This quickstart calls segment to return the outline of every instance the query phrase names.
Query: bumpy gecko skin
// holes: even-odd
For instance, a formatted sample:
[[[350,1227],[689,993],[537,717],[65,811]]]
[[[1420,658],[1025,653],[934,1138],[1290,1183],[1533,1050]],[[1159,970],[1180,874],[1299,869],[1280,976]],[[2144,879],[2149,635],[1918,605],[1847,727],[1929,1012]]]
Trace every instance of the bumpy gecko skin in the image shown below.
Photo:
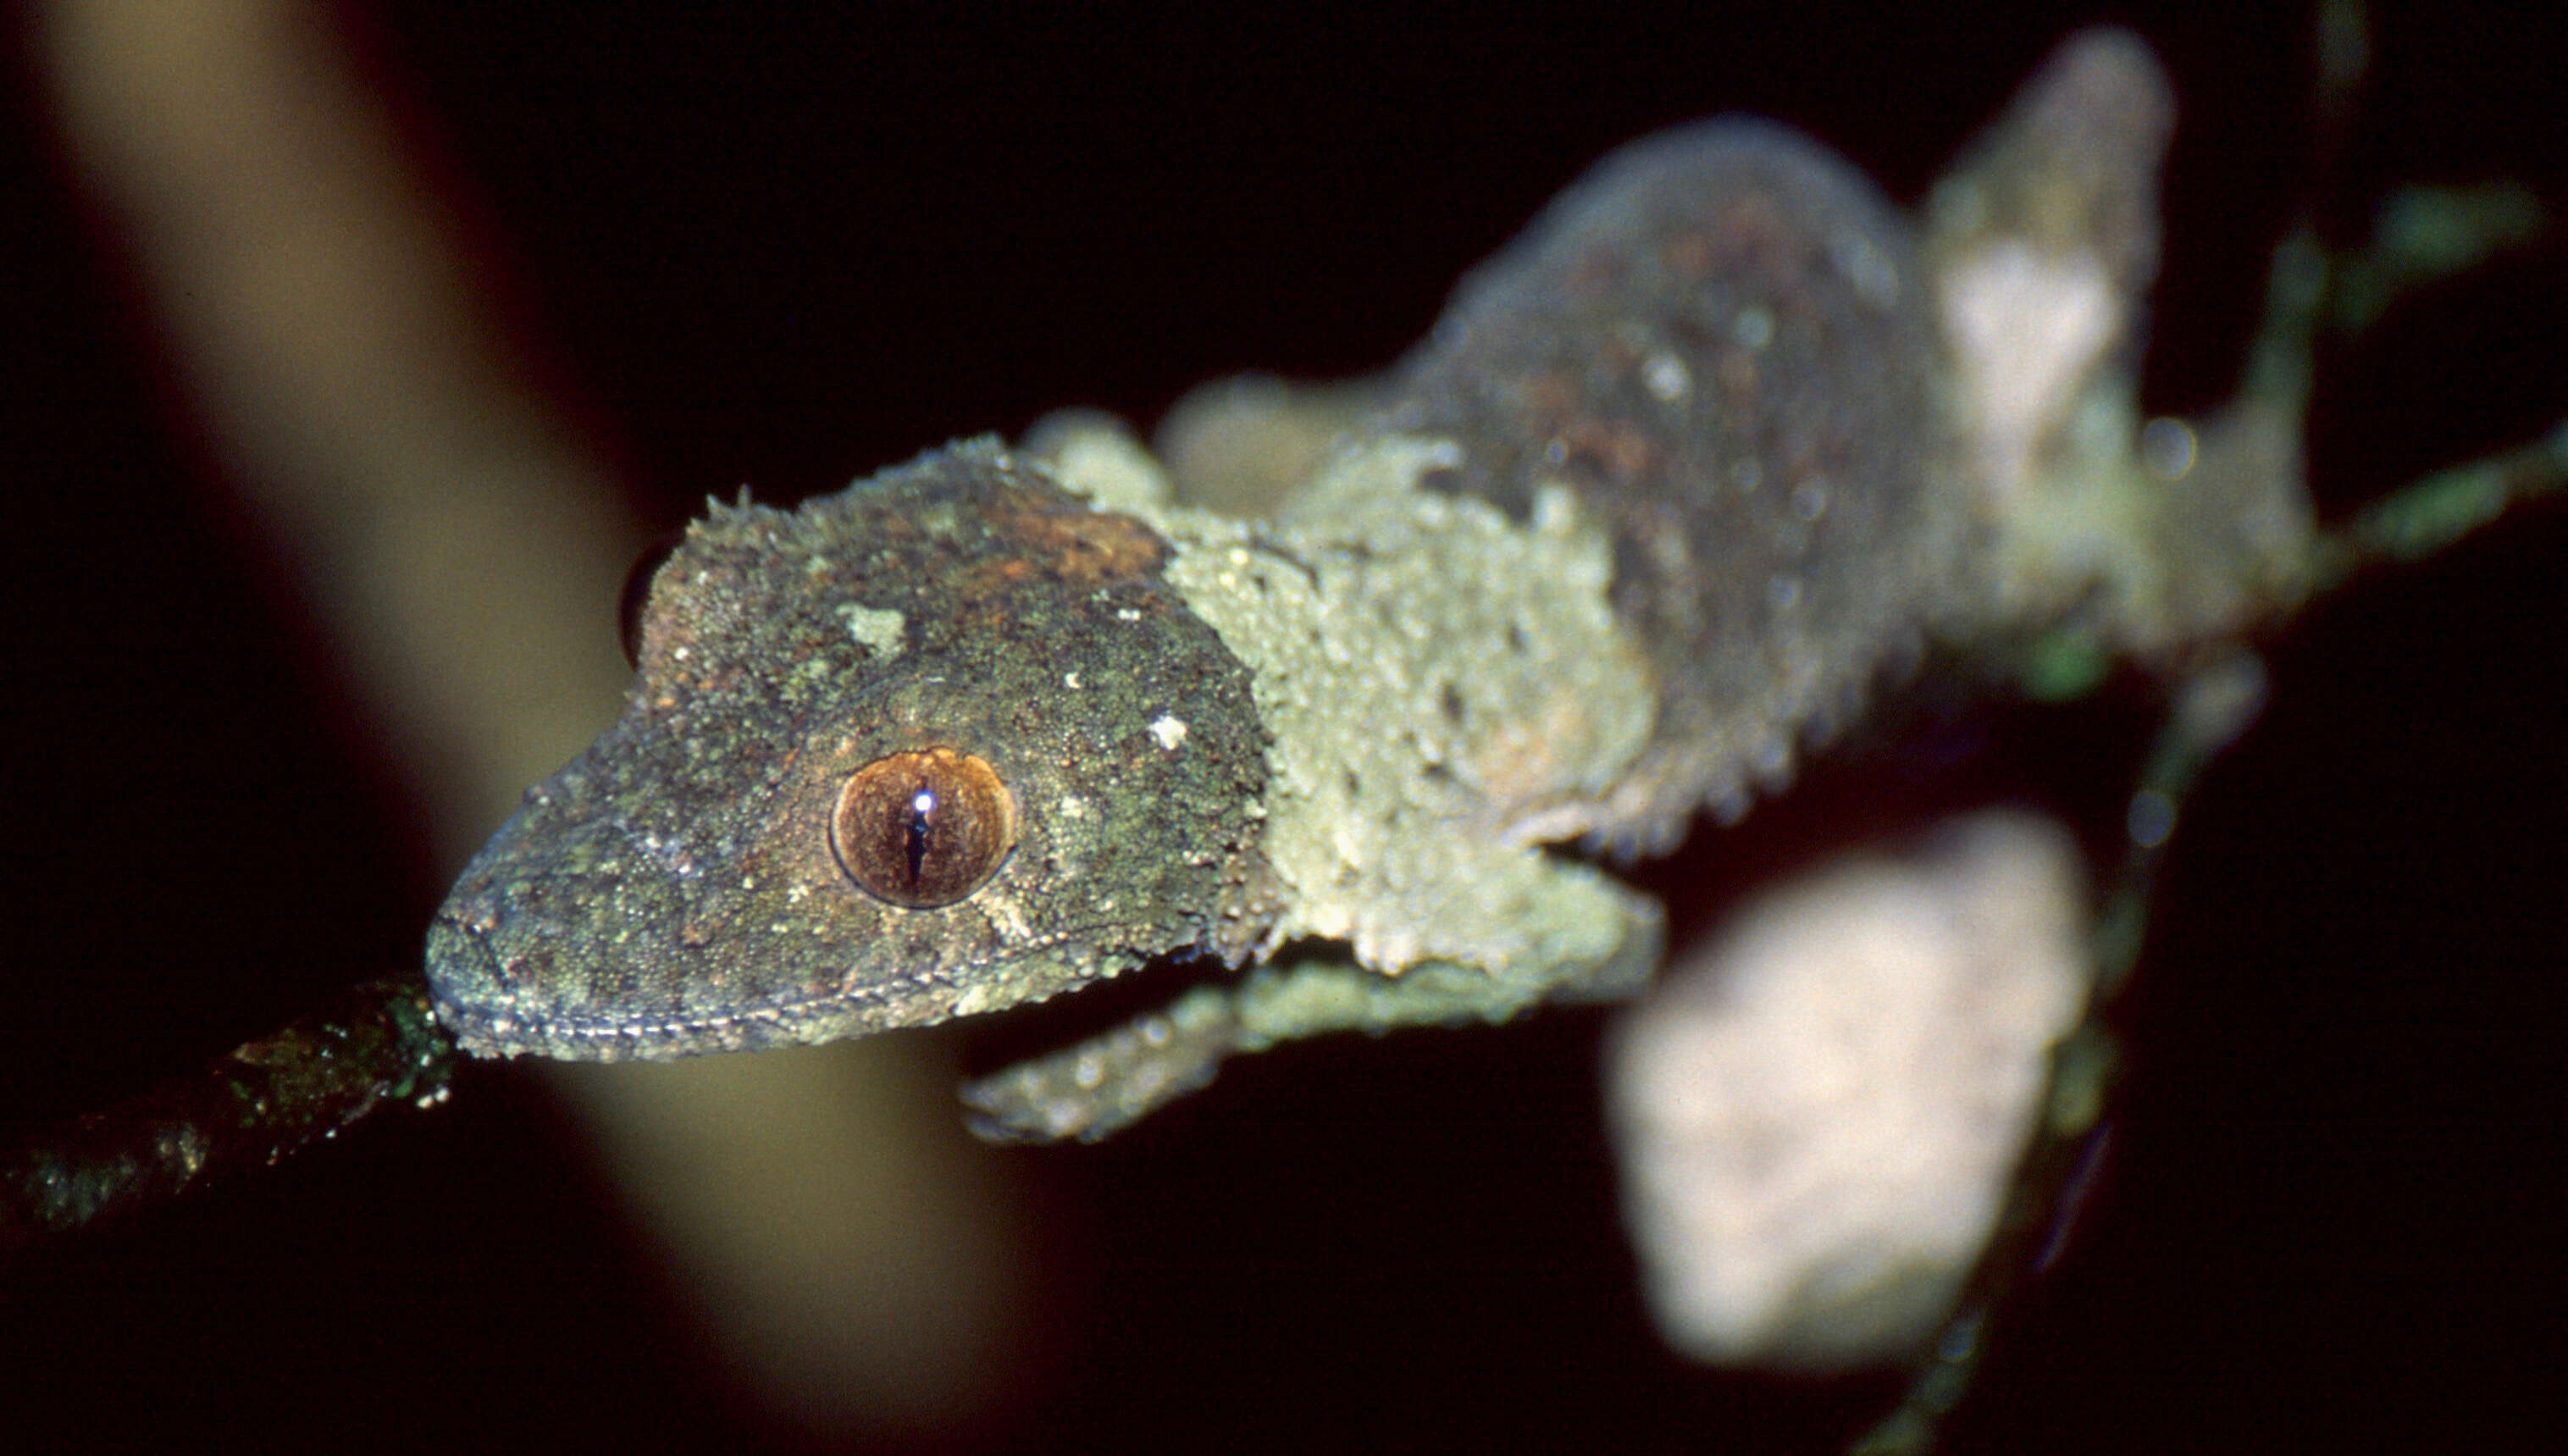
[[[1848,713],[1886,655],[1950,613],[1965,507],[1932,390],[1939,360],[1911,229],[1867,180],[1809,140],[1770,124],[1729,119],[1669,133],[1620,150],[1547,209],[1524,236],[1464,283],[1428,347],[1404,368],[1403,428],[1465,442],[1463,457],[1430,486],[1483,497],[1520,516],[1547,485],[1567,490],[1606,524],[1614,546],[1614,608],[1649,649],[1660,688],[1658,721],[1645,758],[1581,828],[1626,851],[1665,849],[1703,804],[1736,814],[1755,785],[1785,776],[1798,739]]]
[[[2264,599],[2243,567],[2220,609],[2171,626],[2163,591],[2115,577],[2113,542],[2167,543],[2237,509],[2170,496],[2134,464],[2128,359],[2155,249],[2151,194],[2169,107],[2154,61],[2126,35],[2074,39],[1939,195],[1927,240],[1843,160],[1775,125],[1732,119],[1668,133],[1612,156],[1461,289],[1432,338],[1381,385],[1371,414],[1330,406],[1337,445],[1259,521],[1174,504],[1164,469],[1111,422],[1055,424],[1037,460],[978,443],[937,453],[794,513],[718,509],[655,579],[633,705],[614,730],[540,789],[466,873],[430,939],[441,1016],[481,1055],[663,1056],[828,1038],[1036,1000],[1175,952],[1258,964],[1126,1029],[997,1076],[966,1092],[999,1136],[1100,1136],[1207,1079],[1223,1055],[1327,1031],[1509,1016],[1548,998],[1627,993],[1658,961],[1660,910],[1597,868],[1543,849],[1570,840],[1626,858],[1672,845],[1700,808],[1733,817],[1859,709],[1873,683],[1927,641],[2024,640],[2067,621],[2116,651],[2150,651],[2235,630]],[[2295,483],[2274,519],[2305,520]]]
[[[428,958],[441,1016],[471,1052],[590,1059],[654,1057],[821,1040],[1032,1000],[1187,947],[1236,958],[1262,930],[1258,834],[1265,751],[1244,668],[1162,579],[1167,545],[1133,519],[1094,511],[987,442],[944,449],[798,513],[717,507],[656,575],[631,706],[612,731],[536,791],[468,869],[431,929]],[[840,814],[847,788],[885,760],[967,768],[976,760],[1004,787],[1005,857],[983,884],[949,904],[850,876],[876,815]],[[933,879],[933,813],[915,826]],[[893,842],[889,876],[916,873]]]

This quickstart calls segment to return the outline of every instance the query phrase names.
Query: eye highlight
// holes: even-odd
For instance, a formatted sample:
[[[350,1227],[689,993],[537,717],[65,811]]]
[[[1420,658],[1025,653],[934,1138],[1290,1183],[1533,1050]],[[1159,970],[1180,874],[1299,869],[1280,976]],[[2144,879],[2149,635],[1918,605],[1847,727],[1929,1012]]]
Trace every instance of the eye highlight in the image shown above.
[[[858,768],[841,789],[830,825],[830,847],[843,872],[863,890],[888,903],[910,909],[935,909],[965,899],[987,882],[1013,847],[1016,833],[1013,799],[997,773],[980,757],[939,748],[890,754]]]

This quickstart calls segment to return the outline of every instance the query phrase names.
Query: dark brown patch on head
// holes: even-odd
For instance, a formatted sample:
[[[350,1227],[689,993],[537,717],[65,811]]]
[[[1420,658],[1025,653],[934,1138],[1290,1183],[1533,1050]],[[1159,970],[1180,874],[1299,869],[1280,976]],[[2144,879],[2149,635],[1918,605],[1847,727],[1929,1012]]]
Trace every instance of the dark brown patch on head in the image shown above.
[[[1165,555],[1165,546],[1149,529],[1131,517],[1077,507],[1067,510],[1052,507],[1014,512],[991,523],[993,534],[1019,546],[1032,564],[1059,581],[1088,584],[1109,584],[1156,573]]]

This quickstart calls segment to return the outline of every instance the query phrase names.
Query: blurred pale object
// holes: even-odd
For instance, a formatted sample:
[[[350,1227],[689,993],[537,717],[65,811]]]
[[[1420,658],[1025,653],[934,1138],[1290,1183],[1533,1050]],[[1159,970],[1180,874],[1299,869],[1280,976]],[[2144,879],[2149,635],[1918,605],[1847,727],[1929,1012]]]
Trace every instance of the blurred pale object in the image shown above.
[[[598,449],[536,387],[538,350],[485,288],[503,259],[471,225],[471,202],[436,186],[327,6],[311,0],[54,0],[34,11],[32,32],[69,164],[131,267],[136,288],[164,337],[172,392],[329,632],[338,659],[430,809],[442,865],[458,866],[536,783],[612,722],[631,680],[613,633],[614,603],[643,537]],[[764,1403],[827,1439],[916,1439],[974,1421],[1012,1385],[1024,1263],[1009,1189],[993,1156],[960,1134],[943,1064],[920,1059],[921,1041],[880,1038],[796,1057],[723,1058],[685,1069],[597,1068],[562,1079],[713,1338]]]
[[[2067,833],[2031,816],[1992,812],[1951,826],[1914,857],[1848,859],[1754,903],[1708,945],[1685,959],[1621,1025],[1607,1055],[1608,1102],[1624,1176],[1624,1207],[1660,1332],[1681,1351],[1711,1362],[1824,1369],[1902,1357],[1934,1333],[1987,1240],[2041,1107],[2051,1048],[2079,1019],[2089,985],[2081,867]]]
[[[531,347],[478,283],[491,261],[459,204],[430,185],[324,7],[293,1],[60,0],[37,11],[37,32],[70,161],[127,254],[167,343],[175,393],[332,633],[340,660],[435,812],[440,864],[459,865],[535,780],[576,751],[615,715],[628,677],[607,627],[625,569],[644,540],[591,446],[528,386]]]
[[[1027,1235],[1004,1171],[944,1107],[960,1074],[945,1059],[951,1038],[906,1034],[826,1047],[618,1065],[560,1063],[555,1076],[594,1117],[600,1158],[689,1276],[708,1334],[764,1404],[829,1440],[946,1440],[1016,1392],[1028,1298],[1019,1272]],[[898,1054],[847,1055],[844,1051],[891,1041]]]

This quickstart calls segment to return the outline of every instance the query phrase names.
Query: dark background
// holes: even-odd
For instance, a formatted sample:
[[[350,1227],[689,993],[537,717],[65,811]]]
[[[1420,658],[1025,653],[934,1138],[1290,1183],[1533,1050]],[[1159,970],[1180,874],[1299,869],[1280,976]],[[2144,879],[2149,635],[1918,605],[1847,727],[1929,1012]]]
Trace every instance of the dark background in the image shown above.
[[[1190,383],[1247,367],[1318,377],[1380,366],[1425,332],[1447,285],[1605,148],[1667,123],[1738,108],[1804,126],[1911,198],[2065,32],[2067,7],[1963,17],[1809,5],[1602,19],[1555,10],[1176,26],[1130,10],[942,17],[940,6],[743,20],[719,6],[532,7],[523,16],[402,2],[365,11],[360,40],[489,229],[491,274],[550,347],[555,381],[669,523],[747,481],[769,502],[829,488],[959,433],[1020,430],[1052,406],[1097,404],[1147,423]],[[2275,645],[2272,711],[2189,806],[2139,984],[2115,1016],[2132,1052],[2113,1158],[2069,1262],[2017,1312],[1955,1450],[2524,1449],[2556,1443],[2568,1386],[2561,974],[2568,966],[2568,770],[2560,748],[2568,523],[2556,507],[2318,609]],[[410,959],[435,899],[422,825],[296,600],[174,417],[150,332],[65,184],[20,70],[0,148],[7,492],[6,938],[0,954],[0,1121],[41,1120],[105,1100],[284,1020],[332,985]],[[1642,1320],[1597,1125],[1593,1014],[1556,1013],[1512,1029],[1300,1047],[1234,1070],[1208,1095],[1104,1148],[1020,1154],[1045,1204],[1044,1357],[998,1418],[946,1440],[975,1448],[1826,1449],[1864,1425],[1894,1386],[1726,1378],[1661,1353]],[[522,1073],[477,1068],[439,1113],[400,1117],[134,1228],[0,1268],[0,1446],[793,1447],[727,1382],[558,1113]],[[2159,44],[2183,96],[2148,403],[2188,411],[2225,396],[2306,152],[2304,16],[2113,10]],[[2532,437],[2568,411],[2568,250],[2557,241],[2422,299],[2326,364],[2313,477],[2333,513],[2439,464]],[[2329,219],[2350,227],[2386,180],[2525,177],[2562,207],[2561,35],[2494,4],[2381,17],[2377,89]],[[2133,728],[2102,711],[1947,729],[1993,749],[1957,776],[1897,758],[1872,779],[1839,772],[1657,877],[1704,916],[1758,874],[1911,805],[1990,788],[2090,816],[2125,792]]]

